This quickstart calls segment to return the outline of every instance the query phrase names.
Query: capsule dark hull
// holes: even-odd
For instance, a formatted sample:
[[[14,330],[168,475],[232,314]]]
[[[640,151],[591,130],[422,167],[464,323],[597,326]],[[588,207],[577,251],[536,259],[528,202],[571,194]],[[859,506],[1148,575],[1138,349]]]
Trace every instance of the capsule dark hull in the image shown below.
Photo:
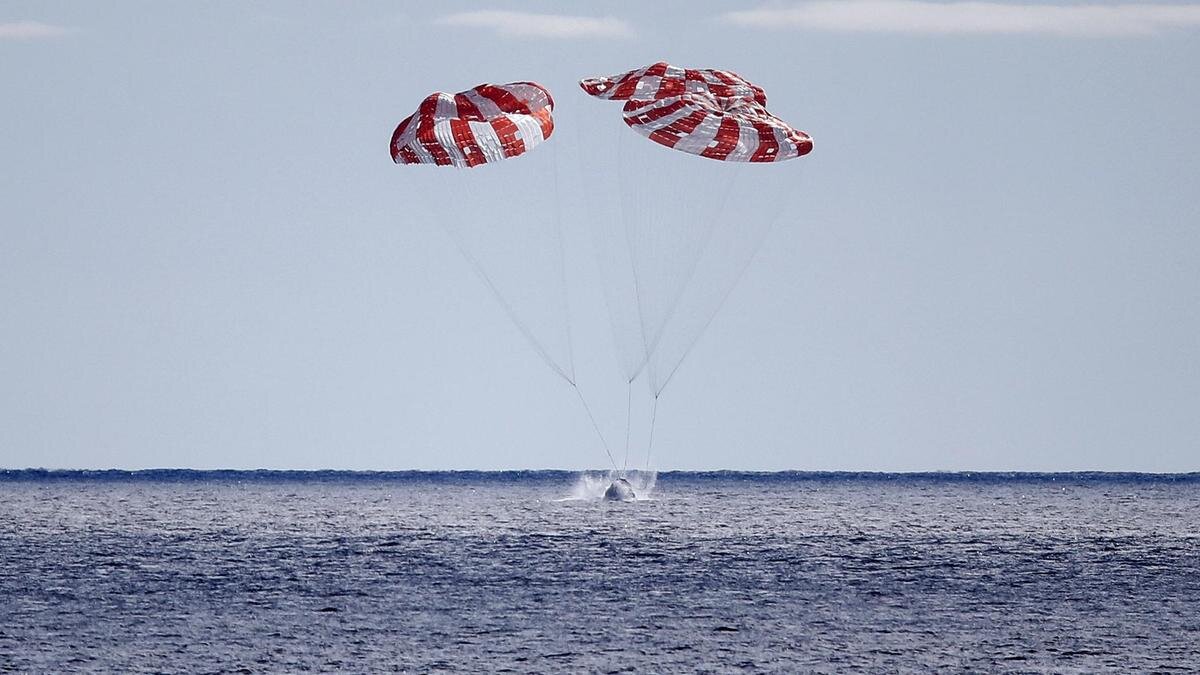
[[[624,479],[617,479],[611,483],[604,493],[604,499],[611,501],[632,501],[637,498],[629,482]]]

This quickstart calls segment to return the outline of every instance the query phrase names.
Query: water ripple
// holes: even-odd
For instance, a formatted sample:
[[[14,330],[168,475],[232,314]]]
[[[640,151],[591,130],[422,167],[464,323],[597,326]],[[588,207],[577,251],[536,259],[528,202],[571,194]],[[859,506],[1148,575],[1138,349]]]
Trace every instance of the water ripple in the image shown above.
[[[107,473],[3,472],[0,489],[0,670],[40,672],[101,671],[277,672],[282,671],[690,672],[995,671],[1184,671],[1200,663],[1200,483],[1192,478],[1093,475],[663,474],[642,501],[617,505],[580,497],[580,477],[559,472],[435,474]]]

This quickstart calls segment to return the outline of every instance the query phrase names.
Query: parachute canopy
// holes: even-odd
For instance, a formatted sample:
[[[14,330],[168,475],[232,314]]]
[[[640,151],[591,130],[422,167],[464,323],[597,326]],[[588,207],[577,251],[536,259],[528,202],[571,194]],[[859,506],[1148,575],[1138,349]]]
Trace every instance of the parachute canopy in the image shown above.
[[[617,75],[587,78],[580,81],[581,88],[590,95],[598,98],[623,101],[632,99],[651,100],[677,96],[687,93],[704,93],[723,98],[745,98],[766,106],[766,94],[762,88],[729,71],[710,69],[686,69],[663,62],[658,62],[649,66]]]
[[[626,124],[647,138],[667,147],[712,159],[739,162],[776,162],[805,155],[812,150],[812,139],[804,132],[793,128],[766,110],[766,94],[762,88],[729,71],[710,69],[687,69],[659,62],[649,66],[618,75],[583,79],[579,83],[586,93],[599,98],[625,101],[624,120]]]
[[[397,164],[429,164],[460,167],[473,167],[518,156],[530,150],[550,137],[553,131],[553,100],[547,89],[533,82],[516,82],[501,85],[483,84],[454,95],[437,91],[424,99],[416,112],[401,122],[393,134],[390,146],[392,158]]]
[[[786,160],[804,155],[812,150],[812,140],[806,133],[793,128],[767,111],[765,107],[750,99],[712,96],[704,93],[691,93],[649,101],[630,99],[624,107],[624,121],[634,130],[661,145],[712,159],[745,162],[770,162]]]

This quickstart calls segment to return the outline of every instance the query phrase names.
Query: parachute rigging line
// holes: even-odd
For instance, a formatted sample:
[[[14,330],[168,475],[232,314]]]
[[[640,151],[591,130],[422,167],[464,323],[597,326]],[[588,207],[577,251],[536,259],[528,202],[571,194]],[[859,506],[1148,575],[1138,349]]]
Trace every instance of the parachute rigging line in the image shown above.
[[[561,167],[556,146],[551,145],[551,149],[554,165],[553,177],[554,185],[553,193],[554,197],[555,230],[559,249],[559,269],[563,292],[563,308],[566,319],[566,330],[568,357],[568,361],[571,372],[575,372],[572,334],[570,316],[569,287],[567,283],[566,266],[566,252],[561,201],[559,190],[559,181],[558,174]],[[572,380],[571,384],[601,442],[607,456],[615,471],[616,464],[608,445],[596,422],[592,413],[576,382]]]
[[[655,425],[657,408],[659,396],[655,394],[653,401],[648,444],[647,449],[645,468],[648,472],[650,470],[651,454],[653,445]]]
[[[711,244],[716,229],[717,223],[725,212],[733,186],[741,175],[742,163],[735,166],[732,177],[724,184],[717,207],[712,213],[705,231],[704,240],[685,274],[684,281],[679,287],[664,317],[656,335],[648,346],[646,362],[641,368],[649,367],[653,370],[650,359],[664,335],[698,269],[701,260]],[[650,372],[651,387],[656,386],[656,377]],[[655,399],[665,386],[665,382],[662,387],[658,387],[655,393]],[[700,332],[701,336],[708,324]]]
[[[609,447],[587,403],[577,385],[572,382],[572,386],[585,410],[592,425],[602,443],[605,452],[615,472],[617,465]]]
[[[559,251],[559,269],[563,292],[563,307],[565,322],[567,343],[568,363],[573,375],[575,372],[570,314],[569,287],[567,283],[566,266],[566,252],[561,199],[559,193],[559,181],[558,174],[560,170],[559,156],[556,145],[550,145],[554,165],[553,176],[554,186],[553,195],[554,199],[555,229]]]
[[[627,383],[627,411],[626,422],[625,451],[622,469],[623,472],[627,470],[630,444],[631,415],[632,380]]]
[[[566,321],[568,356],[565,370],[555,361],[505,297],[477,257],[473,255],[456,230],[447,223],[441,223],[460,253],[469,263],[477,275],[484,283],[510,319],[544,362],[573,388],[590,422],[600,441],[611,466],[616,470],[617,464],[609,446],[576,382],[569,315],[569,301],[567,297],[565,246],[561,205],[556,190],[555,195],[555,231],[559,256],[558,272],[564,293],[563,302],[564,315],[568,317]],[[556,169],[558,155],[551,144],[551,153],[555,160]],[[554,179],[557,188],[557,170]]]
[[[778,214],[776,214],[765,229],[754,246],[751,254],[737,271],[733,282],[725,292],[716,306],[705,321],[701,329],[687,347],[677,363],[671,370],[654,396],[657,403],[658,394],[666,387],[692,350],[706,331],[736,287],[761,249],[762,245],[778,219]]]
[[[499,290],[476,257],[472,255],[453,228],[444,226],[460,253],[470,264],[480,278],[490,290],[510,319],[517,327],[546,364],[571,385],[575,386],[573,367],[573,363],[569,364],[571,375],[566,372],[551,358],[542,345],[528,328]]]
[[[488,287],[509,317],[527,339],[545,363],[571,385],[583,407],[593,427],[614,470],[617,466],[608,444],[596,421],[573,376],[573,356],[569,361],[572,375],[568,376],[549,356],[539,342],[527,328],[494,284],[480,263],[468,250],[451,228],[445,227],[459,251],[470,263],[478,275]],[[565,279],[565,269],[563,275]]]
[[[625,239],[628,250],[634,290],[635,303],[638,311],[638,327],[643,347],[643,360],[629,377],[628,383],[631,387],[633,381],[650,360],[650,350],[647,340],[645,324],[646,324],[642,301],[641,287],[639,278],[637,258],[635,254],[633,240],[633,232],[630,199],[623,196],[624,189],[617,192],[620,198],[622,217],[625,233]],[[623,142],[617,142],[617,167],[623,166],[625,161],[625,147]]]

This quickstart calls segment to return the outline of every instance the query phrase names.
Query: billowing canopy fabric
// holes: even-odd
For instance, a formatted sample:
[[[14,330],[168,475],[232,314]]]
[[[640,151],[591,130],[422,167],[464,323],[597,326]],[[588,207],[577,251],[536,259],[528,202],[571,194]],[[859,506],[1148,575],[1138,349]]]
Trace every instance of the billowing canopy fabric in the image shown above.
[[[776,162],[803,156],[813,149],[812,139],[809,135],[792,127],[766,109],[766,93],[762,88],[730,71],[711,69],[690,69],[660,62],[618,75],[587,78],[580,81],[581,88],[589,95],[603,99],[624,101],[624,122],[640,134],[661,145],[684,152],[716,160],[736,162]]]
[[[729,71],[710,69],[687,69],[661,62],[617,75],[587,78],[580,81],[581,88],[590,95],[598,98],[623,101],[632,99],[651,100],[677,96],[687,93],[707,93],[716,97],[745,98],[766,106],[766,94],[762,88]]]
[[[401,122],[393,134],[390,146],[392,158],[397,164],[426,164],[460,167],[473,167],[518,156],[530,150],[550,137],[553,131],[553,100],[546,88],[531,82],[516,82],[501,85],[483,84],[454,95],[437,91],[424,99],[415,113]]]
[[[742,162],[773,162],[796,158],[812,151],[812,140],[805,132],[794,129],[751,99],[712,96],[705,93],[690,93],[653,100],[628,100],[624,107],[624,121],[634,130],[653,141],[670,148],[712,159]]]

